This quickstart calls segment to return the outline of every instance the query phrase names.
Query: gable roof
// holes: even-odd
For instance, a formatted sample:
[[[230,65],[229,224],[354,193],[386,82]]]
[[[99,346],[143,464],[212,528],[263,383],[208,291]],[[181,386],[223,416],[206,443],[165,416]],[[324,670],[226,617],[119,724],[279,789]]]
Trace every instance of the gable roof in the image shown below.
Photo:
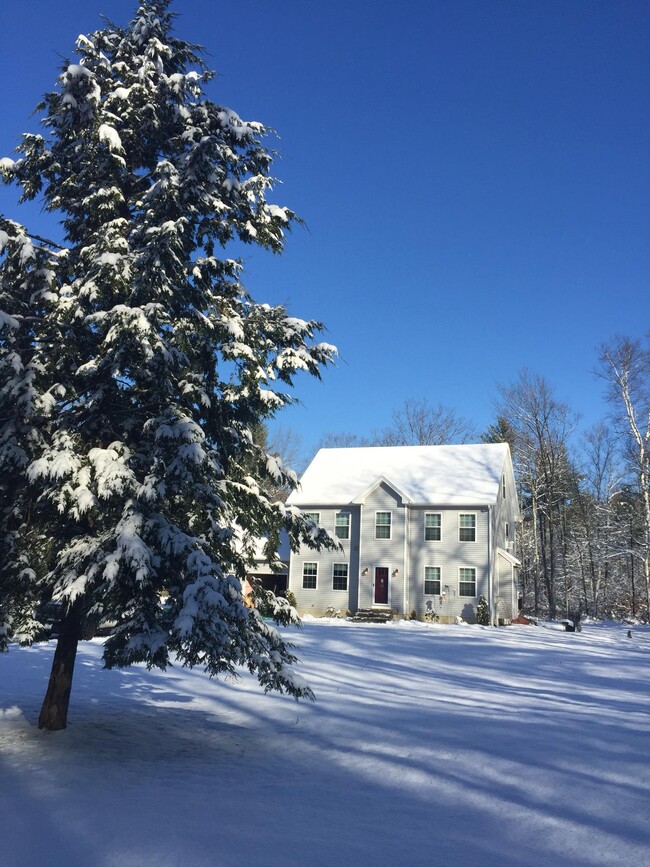
[[[294,505],[345,505],[360,501],[377,483],[384,481],[413,504],[458,505],[488,505],[496,502],[503,473],[510,464],[508,444],[478,444],[468,445],[378,447],[320,449],[302,477],[299,488],[290,495],[288,503]]]

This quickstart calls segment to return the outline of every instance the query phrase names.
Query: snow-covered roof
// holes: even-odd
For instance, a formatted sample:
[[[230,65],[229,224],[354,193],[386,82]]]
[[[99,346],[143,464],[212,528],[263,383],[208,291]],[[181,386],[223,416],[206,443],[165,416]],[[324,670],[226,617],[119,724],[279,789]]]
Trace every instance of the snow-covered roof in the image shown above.
[[[294,505],[345,505],[360,501],[382,480],[395,488],[407,501],[414,504],[457,505],[488,505],[496,502],[503,473],[510,464],[508,446],[504,443],[467,445],[346,448],[321,449],[316,455],[302,477],[300,487],[289,496],[288,503]]]
[[[266,571],[271,571],[271,564],[267,559],[264,547],[268,541],[268,537],[265,536],[256,538],[252,540],[252,558],[248,565],[252,568],[254,566],[256,570],[262,569]],[[291,551],[289,536],[285,530],[280,530],[279,547],[274,560],[275,566],[284,566],[289,560]],[[235,548],[240,554],[244,551],[243,533],[239,527],[235,526],[233,542]]]
[[[290,557],[290,544],[289,537],[286,531],[280,531],[280,546],[277,553],[276,564],[281,564],[288,561]],[[266,536],[255,540],[255,560],[261,563],[266,563],[266,555],[264,549],[267,540]]]

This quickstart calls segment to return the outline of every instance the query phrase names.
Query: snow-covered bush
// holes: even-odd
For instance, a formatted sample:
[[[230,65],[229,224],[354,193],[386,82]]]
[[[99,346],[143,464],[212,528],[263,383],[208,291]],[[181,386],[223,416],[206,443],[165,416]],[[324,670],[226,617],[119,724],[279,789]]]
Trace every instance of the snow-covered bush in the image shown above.
[[[485,596],[481,595],[478,601],[476,611],[476,624],[488,626],[490,621],[489,607]]]

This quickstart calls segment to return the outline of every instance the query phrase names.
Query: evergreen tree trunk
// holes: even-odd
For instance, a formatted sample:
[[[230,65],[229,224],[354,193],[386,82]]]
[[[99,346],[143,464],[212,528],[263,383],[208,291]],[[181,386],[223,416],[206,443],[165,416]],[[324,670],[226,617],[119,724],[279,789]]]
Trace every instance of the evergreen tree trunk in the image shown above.
[[[48,686],[39,717],[38,725],[40,729],[55,731],[66,728],[69,703],[78,643],[80,636],[80,619],[77,612],[72,610],[66,617],[62,623],[53,660]]]

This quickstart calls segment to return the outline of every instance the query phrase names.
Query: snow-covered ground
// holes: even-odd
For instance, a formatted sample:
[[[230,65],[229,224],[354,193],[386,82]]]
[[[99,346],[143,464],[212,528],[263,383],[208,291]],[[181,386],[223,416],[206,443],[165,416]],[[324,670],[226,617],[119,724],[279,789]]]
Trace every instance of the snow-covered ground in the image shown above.
[[[0,658],[0,863],[5,867],[92,867],[313,865],[426,865],[498,867],[552,865],[641,865],[650,864],[650,629],[611,624],[589,625],[577,634],[525,626],[498,629],[406,623],[378,626],[324,620],[306,622],[303,631],[290,631],[303,663],[298,667],[317,693],[314,704],[261,693],[253,680],[212,681],[198,671],[101,670],[99,642],[80,646],[68,728],[61,733],[40,733],[35,724],[47,679],[53,644],[14,650]]]

